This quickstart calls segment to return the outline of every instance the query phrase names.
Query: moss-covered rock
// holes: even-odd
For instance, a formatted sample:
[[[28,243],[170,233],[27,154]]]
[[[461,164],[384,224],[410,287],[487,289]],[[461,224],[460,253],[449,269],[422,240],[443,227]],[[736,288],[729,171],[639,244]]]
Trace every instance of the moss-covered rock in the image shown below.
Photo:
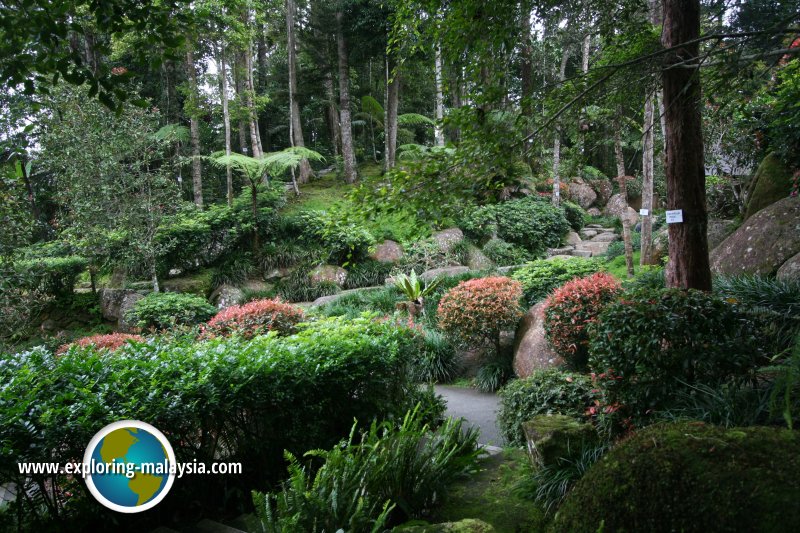
[[[554,464],[561,458],[570,458],[578,451],[597,441],[597,433],[592,425],[568,416],[554,414],[556,415],[540,415],[527,422],[523,423],[523,430],[526,436],[527,447],[532,463],[537,467]]]
[[[749,189],[749,193],[745,220],[760,210],[789,195],[791,188],[792,175],[775,154],[768,154],[758,168]]]
[[[800,432],[783,429],[758,427],[726,429],[701,423],[684,422],[652,426],[639,432],[610,452],[590,469],[571,491],[559,510],[551,527],[555,532],[636,531],[662,532],[683,531],[754,531],[787,532],[800,530]]]

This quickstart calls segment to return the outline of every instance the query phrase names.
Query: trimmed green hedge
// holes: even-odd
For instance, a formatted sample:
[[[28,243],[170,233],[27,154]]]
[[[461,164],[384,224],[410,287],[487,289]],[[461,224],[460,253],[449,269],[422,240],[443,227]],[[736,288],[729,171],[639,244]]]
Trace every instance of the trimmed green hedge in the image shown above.
[[[68,256],[64,257],[46,257],[22,260],[15,263],[15,269],[25,277],[26,288],[41,291],[59,298],[66,298],[72,295],[77,278],[87,267],[88,263],[85,258],[78,256]]]
[[[800,459],[800,433],[791,430],[759,427],[725,429],[696,422],[650,426],[623,442],[590,468],[570,492],[559,510],[551,527],[553,532],[592,533],[599,531],[631,532],[640,531],[656,532],[691,531],[735,532],[740,531],[791,532],[800,531]]]
[[[217,309],[204,298],[193,294],[171,293],[151,293],[135,303],[133,308],[128,312],[126,319],[140,328],[145,329],[153,328],[163,330],[178,325],[194,325],[207,321],[217,313]]]
[[[160,429],[170,441],[179,461],[210,462],[214,460],[243,462],[242,476],[197,476],[175,488],[169,500],[179,507],[190,499],[218,507],[222,493],[246,499],[250,489],[271,487],[285,472],[284,449],[299,455],[310,449],[329,447],[348,435],[355,419],[366,425],[375,419],[387,419],[404,413],[421,395],[407,380],[406,362],[412,335],[402,327],[365,317],[350,321],[331,319],[309,325],[300,333],[291,337],[262,336],[248,341],[237,337],[200,342],[164,338],[122,346],[112,355],[89,348],[73,347],[59,357],[43,349],[6,357],[0,368],[0,484],[14,482],[21,486],[27,481],[17,472],[17,462],[64,462],[82,457],[93,434],[111,422],[126,419],[143,420]],[[58,509],[59,519],[79,521],[85,527],[92,516],[76,516],[75,506]],[[54,521],[24,499],[18,500],[23,515]],[[35,479],[40,490],[52,481],[63,488],[69,485],[64,477]],[[98,504],[86,505],[97,521],[109,517]],[[88,498],[81,484],[69,488],[79,498]]]
[[[575,258],[556,258],[536,260],[515,271],[511,277],[522,283],[525,301],[529,306],[533,306],[545,298],[554,289],[573,279],[587,276],[604,269],[602,263],[595,259]]]

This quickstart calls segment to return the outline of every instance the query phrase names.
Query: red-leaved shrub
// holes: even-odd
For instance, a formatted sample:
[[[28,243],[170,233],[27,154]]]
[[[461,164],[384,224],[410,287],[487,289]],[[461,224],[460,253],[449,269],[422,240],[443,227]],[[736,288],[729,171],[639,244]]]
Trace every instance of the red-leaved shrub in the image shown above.
[[[221,311],[208,322],[204,328],[206,336],[227,336],[233,333],[238,333],[247,338],[275,331],[281,334],[289,334],[294,332],[294,326],[304,319],[303,309],[283,302],[279,299],[264,299],[250,302],[240,306],[232,306]]]
[[[621,288],[620,282],[607,273],[600,272],[584,278],[576,278],[553,291],[546,301],[544,311],[544,325],[546,337],[556,352],[560,354],[571,367],[582,370],[587,365],[589,337],[587,327],[595,321],[605,306],[615,300]]]
[[[56,354],[63,354],[73,346],[86,347],[91,345],[98,349],[106,349],[112,352],[125,344],[130,340],[138,342],[145,342],[144,338],[138,335],[127,334],[123,333],[114,333],[112,334],[103,334],[85,337],[78,339],[74,342],[63,345],[58,348]]]
[[[522,315],[520,304],[522,293],[522,287],[520,283],[505,277],[489,277],[470,280],[461,283],[444,295],[440,301],[437,313],[440,327],[448,333],[455,336],[467,344],[476,345],[489,341],[499,348],[499,337],[501,331],[515,328]]]

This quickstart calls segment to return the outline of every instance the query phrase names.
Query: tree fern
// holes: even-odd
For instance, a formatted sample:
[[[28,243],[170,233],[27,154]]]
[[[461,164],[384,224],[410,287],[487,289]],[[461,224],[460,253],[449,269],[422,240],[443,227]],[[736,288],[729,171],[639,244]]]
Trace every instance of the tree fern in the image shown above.
[[[152,135],[153,140],[164,141],[169,143],[178,142],[186,143],[189,141],[190,135],[189,129],[185,126],[178,124],[168,124],[161,128]]]
[[[399,125],[403,126],[426,125],[434,125],[435,123],[433,120],[423,115],[415,113],[406,113],[398,116],[397,120]]]

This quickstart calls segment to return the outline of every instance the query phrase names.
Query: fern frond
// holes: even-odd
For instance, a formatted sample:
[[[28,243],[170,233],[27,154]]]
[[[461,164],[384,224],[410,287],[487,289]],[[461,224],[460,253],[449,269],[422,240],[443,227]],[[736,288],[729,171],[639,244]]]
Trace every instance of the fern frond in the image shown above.
[[[406,113],[398,116],[398,124],[402,126],[425,125],[434,125],[435,123],[433,120],[423,115],[415,113]]]

